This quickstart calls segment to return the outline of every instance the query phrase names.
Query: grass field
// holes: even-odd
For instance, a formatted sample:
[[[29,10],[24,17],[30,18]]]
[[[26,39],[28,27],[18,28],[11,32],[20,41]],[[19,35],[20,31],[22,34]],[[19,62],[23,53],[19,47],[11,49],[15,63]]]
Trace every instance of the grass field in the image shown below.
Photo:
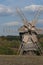
[[[13,55],[0,55],[0,65],[43,65],[43,56],[19,56],[15,55],[17,56]]]
[[[20,37],[18,36],[0,36],[0,55],[17,55],[17,52],[19,48],[20,44]],[[38,35],[39,41],[42,48],[43,51],[43,35]]]

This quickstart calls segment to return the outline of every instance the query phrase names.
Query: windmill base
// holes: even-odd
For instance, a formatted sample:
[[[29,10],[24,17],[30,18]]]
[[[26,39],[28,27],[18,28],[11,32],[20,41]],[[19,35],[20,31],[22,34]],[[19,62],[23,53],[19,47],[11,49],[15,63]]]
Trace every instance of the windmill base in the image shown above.
[[[40,52],[35,50],[23,51],[21,49],[20,55],[36,55],[40,56],[42,54]]]

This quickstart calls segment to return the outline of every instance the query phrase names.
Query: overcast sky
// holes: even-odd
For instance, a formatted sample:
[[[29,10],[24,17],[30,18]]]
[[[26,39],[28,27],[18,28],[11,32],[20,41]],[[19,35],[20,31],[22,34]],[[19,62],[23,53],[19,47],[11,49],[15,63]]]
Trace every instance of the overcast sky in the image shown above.
[[[8,34],[13,35],[18,35],[18,29],[23,23],[21,20],[21,19],[17,13],[16,10],[17,7],[21,9],[22,10],[24,14],[27,19],[27,20],[32,21],[34,19],[34,15],[35,16],[37,11],[40,10],[41,10],[39,14],[40,14],[38,17],[38,22],[36,26],[40,28],[43,28],[43,0],[0,0],[0,35],[10,35]]]

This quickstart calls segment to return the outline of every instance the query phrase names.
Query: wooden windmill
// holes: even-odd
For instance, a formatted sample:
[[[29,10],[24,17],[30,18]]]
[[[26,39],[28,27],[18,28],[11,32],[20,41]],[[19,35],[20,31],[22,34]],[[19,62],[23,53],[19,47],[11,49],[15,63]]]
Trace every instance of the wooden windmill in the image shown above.
[[[32,54],[41,55],[42,53],[42,52],[38,39],[38,34],[39,30],[40,29],[36,28],[35,24],[36,25],[39,14],[40,10],[38,11],[34,19],[34,21],[33,19],[31,23],[28,22],[28,21],[25,17],[21,10],[18,8],[16,10],[17,12],[21,17],[24,25],[20,27],[18,31],[19,31],[21,42],[20,49],[19,47],[18,53],[20,53],[20,55],[25,54]]]

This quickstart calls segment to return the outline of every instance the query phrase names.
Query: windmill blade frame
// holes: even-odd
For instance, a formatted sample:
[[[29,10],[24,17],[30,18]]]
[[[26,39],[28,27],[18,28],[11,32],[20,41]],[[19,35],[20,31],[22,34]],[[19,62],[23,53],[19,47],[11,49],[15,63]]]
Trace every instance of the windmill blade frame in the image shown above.
[[[16,9],[17,12],[21,17],[25,27],[29,30],[29,28],[33,27],[32,26],[31,23],[29,23],[27,19],[23,13],[21,9],[17,8]]]
[[[19,14],[22,19],[22,20],[24,24],[24,25],[28,24],[28,20],[27,19],[24,15],[21,9],[17,8],[16,9],[17,13]]]
[[[34,19],[33,19],[31,24],[33,25],[31,26],[35,26],[38,21],[37,22],[38,18],[39,14],[40,16],[40,12],[41,10],[39,8],[35,16],[34,15]]]
[[[39,28],[36,28],[36,31],[39,33],[37,34],[43,33],[43,29]]]

